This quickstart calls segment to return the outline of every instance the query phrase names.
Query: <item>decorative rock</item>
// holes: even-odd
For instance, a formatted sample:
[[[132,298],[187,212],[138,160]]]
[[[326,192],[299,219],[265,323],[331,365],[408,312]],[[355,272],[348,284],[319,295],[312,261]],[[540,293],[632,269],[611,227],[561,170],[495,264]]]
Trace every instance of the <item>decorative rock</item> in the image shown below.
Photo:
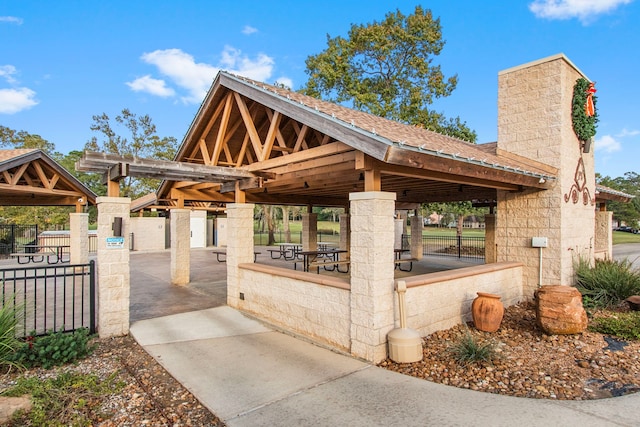
[[[29,396],[15,397],[10,397],[0,396],[0,423],[4,424],[9,421],[14,413],[19,410],[23,410],[27,412],[31,410],[32,404]]]
[[[633,295],[635,296],[631,296],[624,300],[628,303],[628,304],[631,310],[636,311],[640,311],[640,295]]]
[[[536,293],[536,299],[537,305],[536,310],[538,326],[547,334],[577,334],[585,331],[587,327],[587,315],[582,304],[582,295],[576,288],[568,286],[558,285],[542,286]]]

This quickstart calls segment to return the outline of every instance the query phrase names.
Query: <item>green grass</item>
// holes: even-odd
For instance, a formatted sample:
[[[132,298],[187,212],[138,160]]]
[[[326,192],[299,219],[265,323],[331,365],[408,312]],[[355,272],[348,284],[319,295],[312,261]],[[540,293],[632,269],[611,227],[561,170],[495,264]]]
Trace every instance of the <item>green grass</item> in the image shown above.
[[[608,307],[615,306],[628,297],[640,293],[640,273],[633,269],[632,263],[628,260],[596,260],[592,267],[588,260],[581,258],[576,262],[576,288],[581,292],[585,306],[590,307]]]
[[[612,239],[614,244],[633,243],[640,243],[640,234],[635,234],[626,232],[618,231],[613,231]]]
[[[484,341],[473,335],[469,329],[466,329],[462,335],[458,336],[456,340],[448,347],[448,351],[458,363],[465,365],[483,362],[491,363],[493,359],[497,357],[496,344],[492,340]]]

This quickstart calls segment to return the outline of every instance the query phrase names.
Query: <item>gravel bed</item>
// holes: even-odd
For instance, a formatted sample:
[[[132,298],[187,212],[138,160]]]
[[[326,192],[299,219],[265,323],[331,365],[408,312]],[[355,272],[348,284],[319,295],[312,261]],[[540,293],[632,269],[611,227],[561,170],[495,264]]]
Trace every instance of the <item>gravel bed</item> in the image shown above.
[[[574,335],[545,335],[536,325],[535,306],[531,303],[522,303],[506,309],[500,329],[494,333],[479,332],[471,325],[460,325],[448,330],[436,332],[423,339],[423,360],[417,363],[399,364],[387,359],[378,365],[387,369],[442,384],[486,392],[530,398],[576,400],[596,399],[619,396],[640,391],[640,341],[626,342],[589,331]],[[491,362],[463,365],[455,360],[450,351],[451,346],[467,329],[482,342],[490,340],[496,344],[497,357]]]
[[[224,426],[223,422],[201,405],[199,401],[150,356],[129,336],[95,340],[97,348],[89,357],[80,361],[76,364],[64,366],[49,370],[33,369],[19,373],[15,371],[0,377],[0,391],[14,385],[17,375],[34,376],[42,378],[55,377],[61,372],[70,371],[96,375],[103,380],[116,371],[118,380],[127,384],[120,394],[108,396],[101,403],[102,407],[99,411],[94,408],[90,410],[92,425],[108,427],[133,426]],[[25,425],[19,421],[11,425]]]

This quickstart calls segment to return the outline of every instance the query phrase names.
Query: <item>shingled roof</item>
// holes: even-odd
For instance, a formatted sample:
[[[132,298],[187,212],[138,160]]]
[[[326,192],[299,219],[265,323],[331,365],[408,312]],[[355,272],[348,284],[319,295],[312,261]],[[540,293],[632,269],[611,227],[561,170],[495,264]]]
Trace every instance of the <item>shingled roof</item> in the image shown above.
[[[34,149],[11,149],[9,150],[0,150],[0,205],[7,206],[76,206],[76,211],[80,211],[85,204],[96,204],[96,194],[88,188],[42,150]]]
[[[191,124],[174,160],[255,172],[257,178],[242,181],[238,188],[245,191],[247,202],[331,206],[348,204],[349,193],[374,189],[397,193],[397,202],[411,204],[439,201],[471,200],[489,202],[495,200],[496,190],[521,191],[528,188],[545,189],[555,182],[557,170],[547,165],[497,150],[495,144],[476,145],[426,129],[397,122],[303,95],[283,88],[220,72]],[[214,183],[164,180],[158,191],[157,205],[202,208],[204,201],[211,210],[234,200],[234,186],[222,182]]]

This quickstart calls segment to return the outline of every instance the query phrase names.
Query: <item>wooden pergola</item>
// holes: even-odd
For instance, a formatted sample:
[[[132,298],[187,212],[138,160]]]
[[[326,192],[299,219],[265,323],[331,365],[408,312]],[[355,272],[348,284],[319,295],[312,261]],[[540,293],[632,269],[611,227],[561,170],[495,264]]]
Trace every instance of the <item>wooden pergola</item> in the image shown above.
[[[89,189],[43,151],[35,149],[13,149],[9,150],[0,150],[0,205],[5,206],[75,206],[75,211],[81,213],[87,204],[95,205],[96,201],[96,194]]]

